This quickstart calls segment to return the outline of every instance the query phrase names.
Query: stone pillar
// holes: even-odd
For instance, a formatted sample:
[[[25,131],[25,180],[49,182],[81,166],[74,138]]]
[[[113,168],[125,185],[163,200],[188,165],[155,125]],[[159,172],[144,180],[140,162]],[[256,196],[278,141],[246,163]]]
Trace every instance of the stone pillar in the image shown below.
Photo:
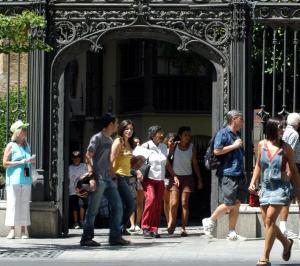
[[[224,107],[228,108],[228,100],[227,102],[228,97],[227,92],[228,94],[228,82],[223,82],[228,80],[228,69],[223,66],[219,64],[214,63],[215,71],[213,74],[212,95],[212,135],[216,133],[223,126],[224,120],[223,122],[224,112]],[[216,175],[216,171],[211,171],[211,190],[210,205],[212,213],[216,209],[219,204],[220,200],[219,181]]]
[[[252,106],[252,92],[250,84],[250,73],[249,68],[251,55],[250,54],[249,24],[251,20],[249,16],[249,8],[245,0],[234,0],[233,3],[234,7],[233,16],[233,33],[231,47],[231,60],[230,64],[231,68],[231,82],[230,105],[230,109],[237,109],[243,112],[245,121],[242,133],[242,138],[244,142],[245,154],[245,170],[249,180],[253,166],[252,161],[253,154],[252,139],[253,113]]]
[[[30,123],[29,132],[29,140],[33,154],[36,154],[36,164],[32,172],[33,177],[32,200],[35,201],[43,201],[45,193],[44,188],[44,172],[43,168],[44,144],[44,107],[45,91],[44,68],[44,52],[38,51],[34,51],[29,54],[29,70],[30,68],[28,79],[28,108],[27,112],[28,122]]]

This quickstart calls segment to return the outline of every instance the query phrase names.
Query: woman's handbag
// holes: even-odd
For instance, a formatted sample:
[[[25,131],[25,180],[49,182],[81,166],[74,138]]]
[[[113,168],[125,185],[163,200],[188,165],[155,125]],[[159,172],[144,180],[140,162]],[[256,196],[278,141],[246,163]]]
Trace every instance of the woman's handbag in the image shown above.
[[[249,199],[249,203],[247,204],[251,207],[259,207],[260,205],[259,199],[259,195],[255,193],[256,194],[250,194]]]
[[[141,166],[139,170],[140,170],[143,176],[143,180],[142,180],[143,182],[147,180],[148,178],[151,165],[150,166],[149,160],[150,154],[149,156],[146,160],[144,164]],[[149,142],[147,145],[147,149],[149,149]]]
[[[150,167],[151,167],[149,163],[148,165],[145,161],[145,164],[139,169],[141,172],[143,176],[143,181],[147,181],[145,180],[148,179]]]

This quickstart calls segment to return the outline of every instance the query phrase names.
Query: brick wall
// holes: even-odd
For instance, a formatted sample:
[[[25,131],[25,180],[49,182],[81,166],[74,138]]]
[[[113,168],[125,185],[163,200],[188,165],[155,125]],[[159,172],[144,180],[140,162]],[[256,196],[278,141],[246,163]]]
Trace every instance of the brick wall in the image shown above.
[[[7,87],[7,82],[8,66],[7,61],[8,63],[8,55],[4,54],[0,54],[0,93],[6,91]],[[10,57],[10,86],[13,87],[17,86],[18,82],[18,54],[11,54]],[[20,82],[21,86],[27,86],[28,72],[28,55],[26,54],[21,54],[20,59]]]

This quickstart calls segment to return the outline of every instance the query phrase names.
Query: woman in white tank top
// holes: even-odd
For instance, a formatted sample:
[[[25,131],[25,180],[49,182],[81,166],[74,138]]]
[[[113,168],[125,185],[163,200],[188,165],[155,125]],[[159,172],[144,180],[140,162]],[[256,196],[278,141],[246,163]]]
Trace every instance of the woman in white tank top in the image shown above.
[[[181,236],[183,237],[188,236],[185,229],[188,221],[189,209],[189,197],[194,188],[193,172],[193,168],[198,179],[197,186],[198,189],[202,189],[203,185],[202,179],[197,159],[196,150],[193,145],[190,141],[191,135],[191,127],[180,127],[177,134],[179,141],[174,145],[174,149],[169,152],[169,165],[168,169],[172,177],[171,181],[173,184],[170,188],[171,195],[170,200],[170,218],[168,224],[168,233],[173,234],[176,227],[176,223],[177,213],[179,202],[179,197],[181,194],[182,215]]]

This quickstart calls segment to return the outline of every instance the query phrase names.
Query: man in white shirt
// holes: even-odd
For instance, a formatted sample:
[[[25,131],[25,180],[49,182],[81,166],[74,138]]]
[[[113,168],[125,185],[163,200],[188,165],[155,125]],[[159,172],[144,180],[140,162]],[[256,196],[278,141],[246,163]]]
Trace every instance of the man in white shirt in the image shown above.
[[[294,150],[295,156],[295,161],[299,172],[300,170],[300,144],[299,133],[296,131],[299,129],[300,125],[300,115],[297,113],[290,113],[287,118],[287,126],[285,130],[282,138],[284,142],[288,143],[292,148]],[[287,229],[287,222],[289,210],[289,206],[285,206],[281,209],[280,216],[280,229],[283,234],[288,238],[297,238],[297,234],[293,233],[292,231]]]

